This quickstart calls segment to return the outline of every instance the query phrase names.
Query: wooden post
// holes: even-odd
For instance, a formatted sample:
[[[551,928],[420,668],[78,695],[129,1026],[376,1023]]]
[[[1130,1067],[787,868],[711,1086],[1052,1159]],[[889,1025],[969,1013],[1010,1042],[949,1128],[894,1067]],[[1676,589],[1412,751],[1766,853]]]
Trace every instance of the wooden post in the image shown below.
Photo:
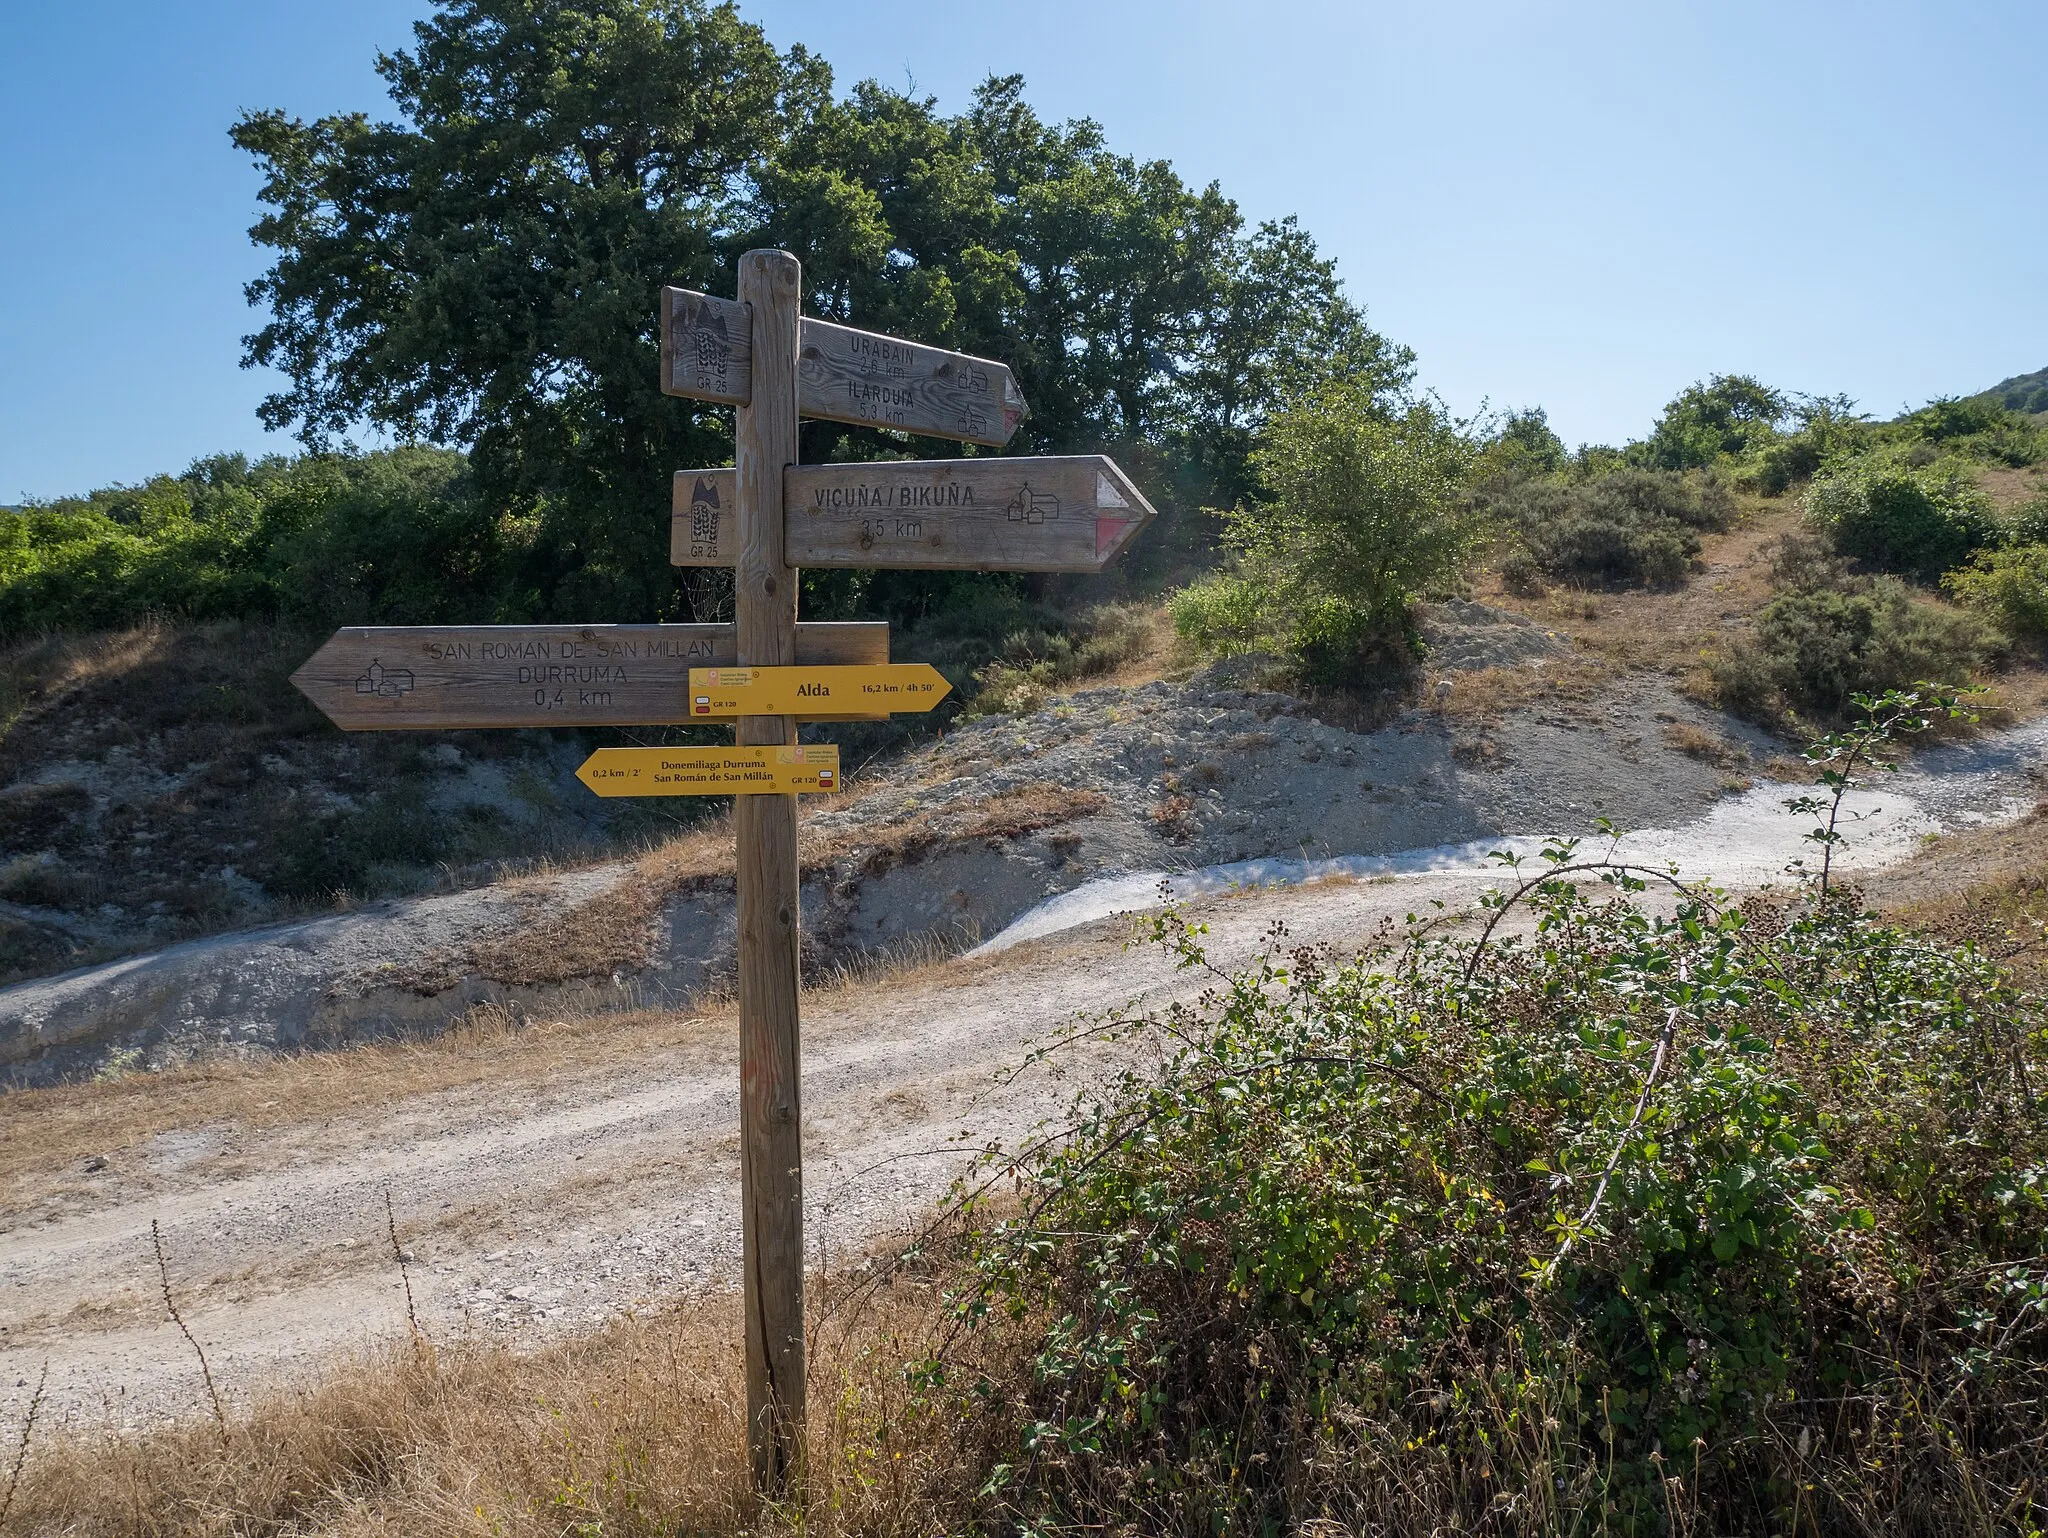
[[[750,1462],[758,1490],[783,1492],[800,1468],[805,1399],[805,1355],[799,1077],[799,903],[796,795],[750,795],[736,798],[744,1297]],[[737,651],[741,666],[790,666],[796,663],[797,572],[785,565],[783,474],[798,456],[797,366],[801,264],[788,251],[755,249],[741,259],[737,297],[751,309],[751,403],[736,407]],[[794,741],[794,720],[787,716],[746,716],[736,722],[740,745],[781,745]]]

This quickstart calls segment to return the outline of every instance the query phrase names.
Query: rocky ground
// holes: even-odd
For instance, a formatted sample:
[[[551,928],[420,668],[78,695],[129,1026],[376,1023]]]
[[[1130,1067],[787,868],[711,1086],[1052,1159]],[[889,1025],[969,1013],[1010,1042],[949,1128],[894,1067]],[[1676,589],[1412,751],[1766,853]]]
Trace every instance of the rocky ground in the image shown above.
[[[1048,898],[1109,873],[1188,870],[1252,858],[1376,854],[1518,834],[1587,831],[1599,817],[1626,826],[1671,826],[1742,786],[1781,746],[1685,698],[1658,676],[1613,677],[1590,689],[1573,672],[1573,643],[1526,618],[1469,602],[1432,612],[1430,676],[1422,697],[1373,727],[1261,684],[1272,669],[1255,658],[1217,665],[1183,679],[1079,690],[1028,713],[963,720],[936,739],[850,774],[845,800],[807,801],[803,837],[807,963],[812,975],[907,950],[968,947]],[[660,841],[644,855],[166,945],[85,970],[0,990],[0,1070],[21,1084],[202,1057],[433,1031],[486,1002],[525,1012],[679,1004],[717,989],[730,972],[733,947],[729,831],[718,825]],[[423,795],[444,812],[505,791],[502,767],[447,746]]]
[[[242,1400],[285,1385],[342,1351],[404,1336],[409,1299],[429,1337],[496,1331],[526,1336],[586,1328],[623,1310],[672,1305],[729,1283],[738,1267],[736,1021],[716,1000],[707,1008],[515,1019],[499,1011],[427,1042],[244,1059],[0,1098],[0,1414],[15,1413],[47,1361],[51,1425],[132,1427],[198,1412],[205,1392],[191,1346],[164,1311],[150,1228],[159,1224],[173,1296],[226,1394]],[[857,1266],[864,1246],[919,1220],[978,1149],[1054,1124],[1077,1084],[1144,1040],[1031,1056],[1087,1022],[1188,997],[1208,981],[1132,938],[1129,920],[1107,914],[991,954],[960,956],[814,988],[804,1002],[805,1203],[819,1267]],[[1408,913],[1466,913],[1499,870],[1471,864],[1407,875],[1216,892],[1195,902],[1213,961],[1236,965],[1287,926],[1286,943],[1353,948]],[[1943,751],[1881,794],[1859,794],[1844,870],[1859,875],[1925,845],[1937,828],[2023,808],[2048,734],[2041,726]],[[1623,853],[1749,884],[1769,879],[1802,851],[1803,822],[1786,816],[1774,786],[1722,798],[1685,827],[1684,855],[1656,840]],[[1908,863],[1894,883],[1903,892],[1947,884],[2021,838],[2040,859],[2040,819],[1957,836],[1961,864]],[[887,814],[878,806],[868,845],[880,849]]]

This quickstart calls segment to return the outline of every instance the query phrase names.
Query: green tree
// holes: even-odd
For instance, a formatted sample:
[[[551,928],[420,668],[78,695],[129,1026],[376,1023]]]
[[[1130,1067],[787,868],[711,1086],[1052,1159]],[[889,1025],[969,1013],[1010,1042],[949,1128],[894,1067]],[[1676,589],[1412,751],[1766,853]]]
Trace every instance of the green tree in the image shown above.
[[[1475,477],[1482,480],[1555,474],[1564,470],[1570,461],[1565,445],[1548,423],[1546,411],[1540,407],[1531,407],[1502,416],[1483,443],[1475,467]]]
[[[1637,446],[1637,457],[1646,467],[1673,470],[1708,467],[1723,455],[1739,456],[1768,442],[1791,405],[1786,396],[1745,375],[1715,375],[1704,384],[1690,385],[1667,405],[1647,442]]]
[[[691,0],[571,7],[500,0],[455,0],[415,28],[416,48],[377,60],[405,122],[374,124],[358,114],[302,123],[273,111],[245,115],[232,137],[264,165],[266,214],[251,235],[280,255],[248,292],[273,318],[247,342],[247,362],[282,368],[291,384],[262,405],[262,418],[319,446],[364,421],[406,436],[469,445],[482,496],[538,523],[521,583],[535,612],[643,618],[673,608],[661,513],[668,474],[729,452],[710,412],[673,408],[658,392],[654,295],[664,281],[714,285],[727,273],[750,182],[790,121],[815,111],[830,81],[800,49],[781,56],[731,9]]]
[[[1013,452],[1153,443],[1237,497],[1252,430],[1316,360],[1336,359],[1383,391],[1406,383],[1413,359],[1372,333],[1306,235],[1289,222],[1252,231],[1218,187],[1189,188],[1167,164],[1114,155],[1093,122],[1043,123],[1012,76],[989,80],[960,116],[869,81],[835,97],[829,68],[799,47],[781,53],[730,5],[678,0],[444,0],[408,50],[379,58],[400,120],[246,114],[233,136],[264,168],[266,214],[251,233],[276,259],[248,292],[271,318],[247,343],[247,362],[280,368],[290,380],[262,412],[317,446],[366,423],[408,438],[469,447],[479,498],[523,530],[510,586],[532,615],[651,617],[690,610],[662,555],[667,478],[675,468],[724,462],[731,454],[726,413],[662,397],[656,373],[656,291],[666,282],[727,291],[737,254],[753,245],[784,244],[805,260],[810,311],[999,357],[1016,369],[1034,411]],[[810,592],[839,606],[921,613],[962,579],[898,574],[821,579]],[[817,422],[803,429],[806,460],[956,452],[951,445]]]
[[[1460,572],[1480,532],[1480,521],[1461,489],[1472,458],[1471,446],[1433,404],[1419,401],[1392,412],[1377,390],[1354,379],[1339,379],[1316,387],[1272,414],[1253,459],[1270,501],[1243,505],[1227,518],[1227,539],[1236,567],[1190,589],[1176,601],[1176,624],[1193,641],[1221,649],[1270,637],[1302,660],[1309,677],[1328,684],[1350,681],[1360,669],[1397,657],[1413,639],[1407,617],[1416,598]]]

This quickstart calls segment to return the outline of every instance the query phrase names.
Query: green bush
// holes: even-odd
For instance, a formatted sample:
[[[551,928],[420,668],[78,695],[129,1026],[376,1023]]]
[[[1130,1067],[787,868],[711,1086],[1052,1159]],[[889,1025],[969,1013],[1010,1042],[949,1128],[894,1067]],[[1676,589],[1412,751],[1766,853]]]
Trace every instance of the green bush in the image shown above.
[[[1980,396],[1971,398],[1939,398],[1892,425],[1892,437],[1905,438],[1915,437],[1940,447],[1943,452],[1960,457],[2009,466],[2026,466],[2048,456],[2048,433],[2020,413],[2006,409],[1998,401]]]
[[[965,714],[1026,713],[1039,707],[1050,691],[1067,684],[1103,676],[1143,655],[1153,636],[1152,612],[1140,605],[1106,604],[1065,619],[1018,626],[1003,638],[997,657],[974,672],[974,687]]]
[[[1225,514],[1225,538],[1233,565],[1179,597],[1173,608],[1181,635],[1201,649],[1242,651],[1260,643],[1295,657],[1310,681],[1339,685],[1406,656],[1413,639],[1407,615],[1415,599],[1458,578],[1477,541],[1482,523],[1460,487],[1473,451],[1454,426],[1426,402],[1391,415],[1373,390],[1341,379],[1303,393],[1269,420],[1253,459],[1269,500]]]
[[[1791,409],[1790,399],[1749,376],[1714,376],[1704,384],[1695,383],[1667,404],[1648,441],[1630,446],[1631,461],[1653,468],[1674,471],[1711,467],[1724,457],[1739,457],[1773,440],[1777,425]]]
[[[1504,576],[1525,590],[1533,588],[1535,573],[1560,581],[1609,586],[1673,587],[1684,580],[1701,548],[1699,532],[1725,530],[1733,520],[1736,503],[1725,485],[1713,477],[1622,469],[1581,484],[1523,477],[1498,479],[1478,491],[1475,502],[1492,522],[1514,533],[1515,545],[1503,559]]]
[[[1737,476],[1745,487],[1775,498],[1814,475],[1831,459],[1852,453],[1869,437],[1868,418],[1854,411],[1854,402],[1844,394],[1831,397],[1798,397],[1791,408],[1800,425],[1793,432],[1765,437],[1749,448]]]
[[[1916,469],[1866,458],[1842,464],[1814,480],[1804,505],[1809,523],[1829,536],[1838,552],[1885,570],[1932,582],[1996,538],[1998,529],[1984,494],[1956,469]]]
[[[1330,1532],[2037,1531],[2044,1473],[2038,1406],[2048,1386],[2048,1129],[2035,1096],[2048,1071],[2048,1019],[1981,955],[1889,929],[1837,893],[1787,910],[1693,893],[1666,920],[1637,900],[1641,877],[1579,869],[1602,898],[1572,884],[1565,845],[1522,888],[1537,930],[1529,940],[1411,937],[1348,960],[1308,947],[1269,955],[1148,1021],[1167,1054],[1079,1100],[1067,1132],[990,1171],[1008,1198],[969,1233],[968,1280],[953,1293],[960,1333],[921,1368],[920,1382],[983,1451],[982,1525],[990,1531]],[[1168,915],[1153,930],[1183,970],[1210,971],[1199,927]]]
[[[2048,544],[2048,492],[2033,498],[2008,513],[1999,526],[1999,543],[2010,546]]]
[[[1258,584],[1235,570],[1215,573],[1175,593],[1170,600],[1170,612],[1177,635],[1206,655],[1229,657],[1256,651],[1266,638],[1270,602]]]
[[[2034,639],[2048,637],[2048,543],[2031,543],[1998,550],[1979,552],[1968,565],[1947,575],[1943,584],[1959,602],[1997,623],[2010,637]]]
[[[1922,678],[1968,678],[1999,655],[1998,639],[1980,619],[1917,599],[1897,578],[1883,577],[1793,588],[1776,594],[1758,614],[1751,634],[1714,663],[1712,673],[1721,704],[1734,713],[1766,725],[1784,724],[1788,717],[1817,722],[1841,717],[1854,697],[1907,686]]]
[[[0,513],[0,634],[97,629],[159,614],[192,619],[278,619],[316,624],[486,619],[535,600],[517,589],[518,532],[477,503],[462,455],[413,447],[360,456],[318,455],[247,463],[238,455],[201,461],[184,475]]]

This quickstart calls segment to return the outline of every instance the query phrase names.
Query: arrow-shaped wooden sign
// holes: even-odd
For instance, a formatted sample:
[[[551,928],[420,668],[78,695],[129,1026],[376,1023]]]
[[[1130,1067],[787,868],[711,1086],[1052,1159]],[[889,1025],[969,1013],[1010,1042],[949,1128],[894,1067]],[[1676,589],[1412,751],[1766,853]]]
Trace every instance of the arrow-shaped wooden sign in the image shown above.
[[[802,416],[948,438],[995,447],[1006,444],[1029,409],[1009,367],[998,362],[807,317],[799,320],[798,411]],[[736,404],[750,401],[751,318],[745,305],[685,289],[666,288],[662,304],[662,388],[669,394]]]
[[[925,664],[894,664],[881,666],[712,667],[691,669],[689,684],[692,716],[805,715],[821,711],[923,713],[934,709],[951,689],[937,669]]]
[[[1107,455],[794,465],[784,472],[785,544],[789,563],[798,567],[1100,572],[1156,514],[1144,496]],[[680,471],[673,480],[671,561],[678,566],[732,566],[736,559],[733,470]]]
[[[841,788],[837,745],[597,749],[578,769],[577,778],[602,797],[835,793]]]
[[[670,625],[587,625],[356,627],[340,630],[292,676],[293,684],[343,730],[441,729],[674,724],[703,718],[690,708],[689,677],[691,668],[732,666],[738,655],[732,625]],[[831,666],[886,664],[889,649],[886,623],[804,623],[797,630],[797,654],[802,663]],[[887,705],[822,710],[817,718],[886,716]]]

